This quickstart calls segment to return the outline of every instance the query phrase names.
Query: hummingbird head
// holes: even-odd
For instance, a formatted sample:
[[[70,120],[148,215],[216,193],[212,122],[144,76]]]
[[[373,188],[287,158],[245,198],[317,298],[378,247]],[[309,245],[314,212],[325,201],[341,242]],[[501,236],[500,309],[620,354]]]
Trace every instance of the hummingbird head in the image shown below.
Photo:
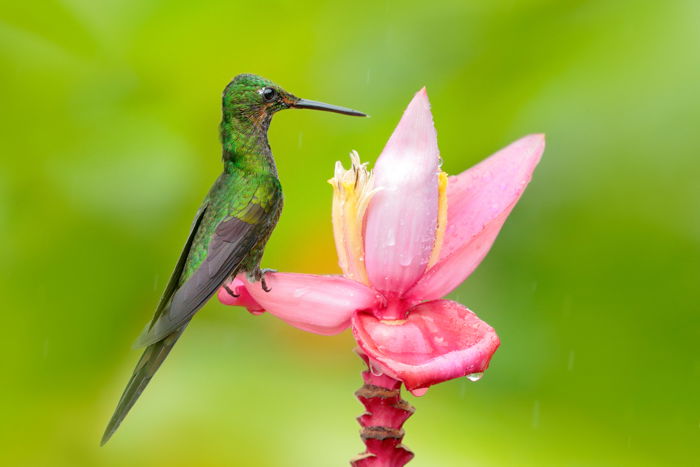
[[[249,74],[238,74],[226,87],[223,94],[223,104],[224,120],[231,118],[249,121],[262,128],[266,128],[270,121],[273,114],[278,111],[290,108],[311,109],[333,112],[355,116],[366,116],[364,113],[351,109],[299,98],[288,92],[275,83],[257,75]]]

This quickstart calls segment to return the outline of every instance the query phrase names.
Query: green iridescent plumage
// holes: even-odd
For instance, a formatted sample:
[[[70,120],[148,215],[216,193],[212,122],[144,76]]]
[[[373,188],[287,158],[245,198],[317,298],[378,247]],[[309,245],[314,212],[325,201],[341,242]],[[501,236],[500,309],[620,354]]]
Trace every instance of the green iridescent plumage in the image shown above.
[[[282,207],[282,191],[267,137],[269,126],[274,112],[289,108],[307,108],[360,116],[365,115],[353,110],[298,98],[268,80],[255,75],[243,74],[238,76],[224,89],[222,106],[223,114],[220,129],[223,151],[224,170],[213,185],[195,216],[190,233],[174,271],[151,321],[137,341],[137,345],[146,347],[104,433],[102,445],[109,440],[181,335],[193,316],[227,279],[245,271],[251,280],[265,280],[259,265],[265,246],[278,220]]]

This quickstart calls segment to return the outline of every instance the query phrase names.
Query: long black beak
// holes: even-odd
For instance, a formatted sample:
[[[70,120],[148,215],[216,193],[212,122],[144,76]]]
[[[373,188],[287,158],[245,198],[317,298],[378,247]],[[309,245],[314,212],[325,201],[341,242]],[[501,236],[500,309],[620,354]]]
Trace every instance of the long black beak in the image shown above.
[[[366,117],[367,115],[363,113],[356,110],[315,101],[304,99],[300,99],[290,106],[294,108],[319,110],[338,113],[353,116],[357,116]]]

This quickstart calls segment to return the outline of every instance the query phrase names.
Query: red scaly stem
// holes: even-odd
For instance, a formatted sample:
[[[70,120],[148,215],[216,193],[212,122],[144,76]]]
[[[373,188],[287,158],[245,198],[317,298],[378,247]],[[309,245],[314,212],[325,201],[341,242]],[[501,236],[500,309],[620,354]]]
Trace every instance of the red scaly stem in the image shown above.
[[[403,424],[414,412],[414,408],[400,397],[401,382],[383,374],[373,374],[367,356],[357,349],[357,353],[369,367],[361,373],[365,384],[355,394],[367,411],[357,418],[362,428],[360,433],[362,439],[366,446],[366,451],[350,461],[353,467],[402,467],[412,459],[414,454],[401,443],[404,435]]]

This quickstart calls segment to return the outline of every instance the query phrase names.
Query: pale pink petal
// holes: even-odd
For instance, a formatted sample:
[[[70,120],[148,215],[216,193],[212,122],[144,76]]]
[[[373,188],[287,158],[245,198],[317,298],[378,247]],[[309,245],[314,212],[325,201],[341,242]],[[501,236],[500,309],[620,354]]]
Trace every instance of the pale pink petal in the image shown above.
[[[422,88],[412,100],[378,160],[374,170],[376,192],[368,208],[365,235],[365,261],[370,284],[390,297],[399,296],[412,285],[424,272],[434,244],[437,219],[438,201],[437,175],[439,154],[435,130],[426,91]]]
[[[247,291],[255,302],[263,309],[291,325],[306,331],[326,335],[339,333],[349,326],[351,316],[355,311],[373,308],[378,299],[376,292],[360,283],[338,276],[328,276],[292,273],[267,273],[265,277],[269,292],[263,290],[260,282],[251,283],[241,276]]]
[[[537,134],[527,136],[513,143],[460,175],[449,178],[447,193],[448,199],[448,222],[438,263],[425,274],[406,295],[415,298],[436,299],[444,296],[461,283],[479,264],[490,248],[506,218],[521,196],[531,178],[533,172],[541,157],[545,143],[543,135]]]
[[[491,221],[486,227],[461,248],[452,253],[449,257],[441,261],[426,272],[411,290],[406,293],[406,297],[414,299],[435,300],[446,295],[463,282],[466,277],[476,268],[488,252],[514,204],[510,208]]]
[[[448,223],[439,259],[444,259],[457,249],[461,247],[482,230],[491,221],[519,199],[531,179],[534,170],[540,159],[545,147],[544,134],[534,134],[522,138],[499,151],[475,166],[456,176],[449,177],[447,193],[448,201]]]
[[[241,274],[223,287],[220,288],[217,295],[220,302],[226,305],[235,306],[239,306],[247,308],[250,313],[257,314],[264,312],[264,309],[252,297],[247,290],[244,274]],[[230,292],[238,296],[234,297]]]
[[[459,303],[444,300],[421,303],[411,310],[406,321],[380,321],[370,313],[362,312],[353,316],[353,333],[362,351],[367,354],[376,369],[404,382],[407,389],[414,390],[426,387],[451,379],[485,371],[500,342],[493,328],[478,318],[475,314]]]

